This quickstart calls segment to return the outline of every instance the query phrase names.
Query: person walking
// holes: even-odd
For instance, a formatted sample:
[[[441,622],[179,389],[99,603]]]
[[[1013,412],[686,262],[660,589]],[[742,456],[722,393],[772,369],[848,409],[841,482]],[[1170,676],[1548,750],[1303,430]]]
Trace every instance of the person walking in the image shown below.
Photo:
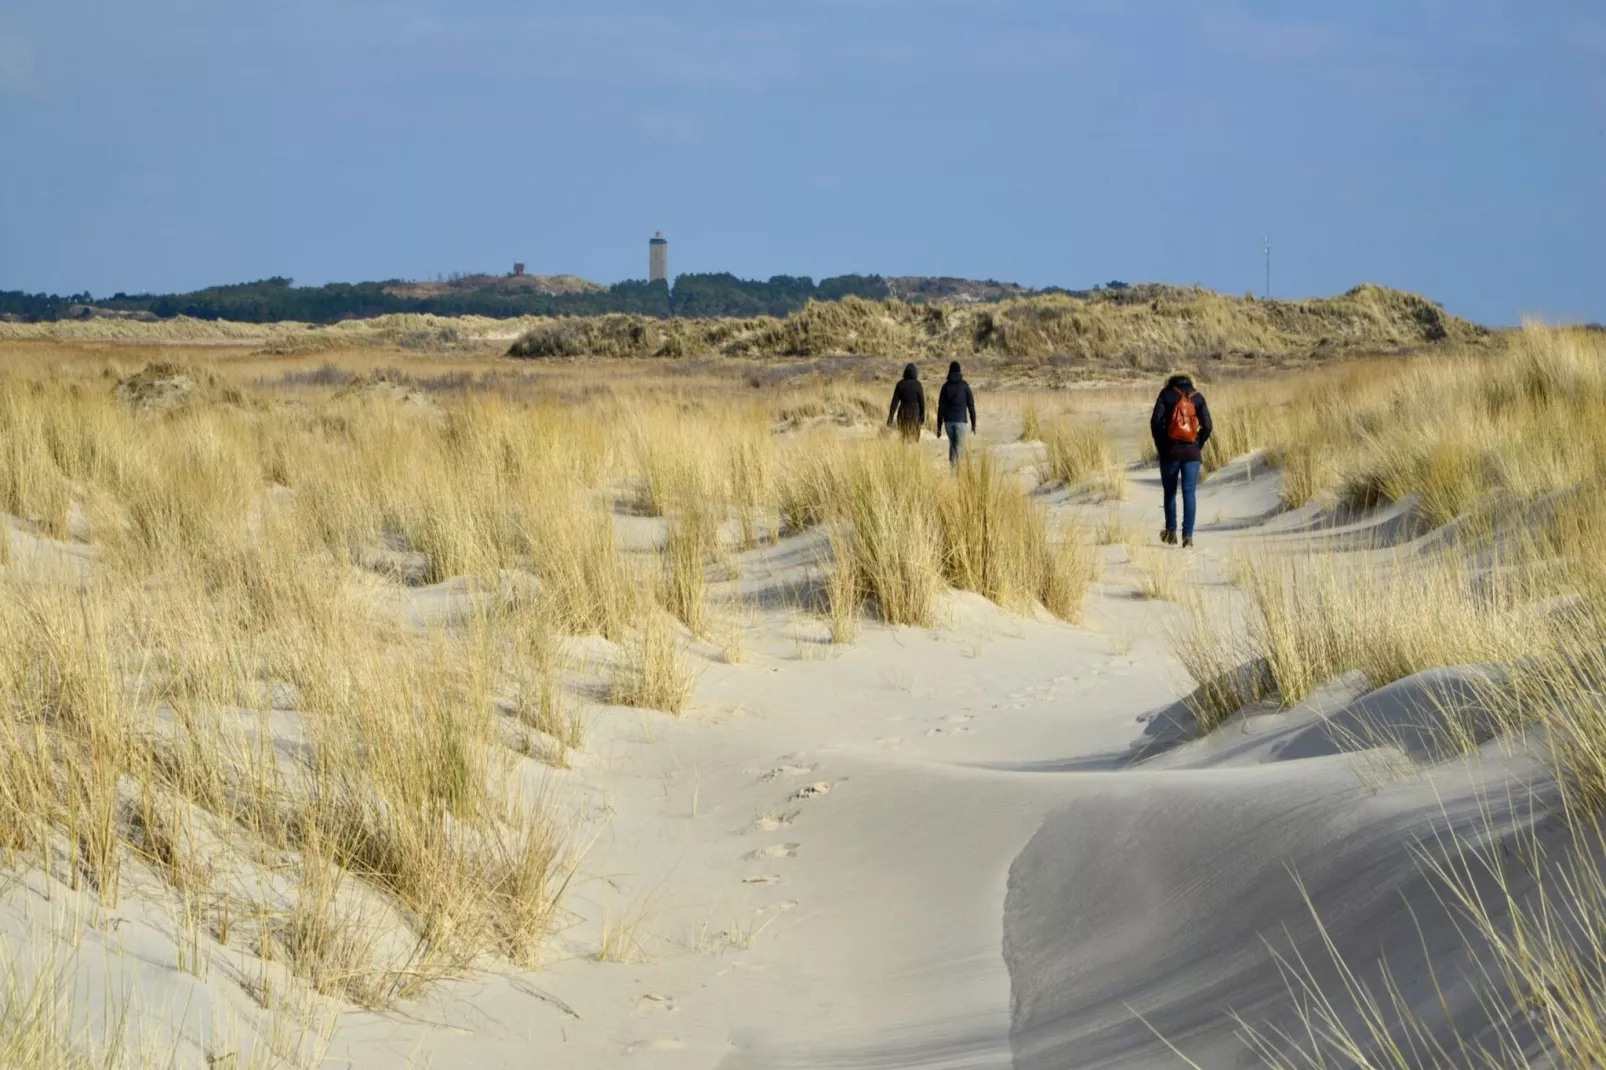
[[[1158,396],[1151,417],[1151,432],[1159,459],[1164,497],[1165,528],[1161,534],[1161,541],[1171,546],[1178,542],[1176,499],[1180,489],[1183,502],[1182,535],[1181,543],[1184,548],[1192,547],[1196,516],[1196,493],[1202,466],[1202,450],[1212,435],[1213,425],[1206,401],[1187,375],[1172,375]]]
[[[919,380],[917,367],[913,362],[905,366],[903,377],[894,388],[887,426],[892,427],[896,424],[904,442],[918,442],[926,417],[926,411],[923,387]]]
[[[937,412],[937,432],[939,439],[946,433],[949,440],[949,458],[951,466],[956,467],[962,453],[968,424],[968,431],[974,433],[976,429],[976,413],[973,393],[970,386],[963,378],[960,362],[952,361],[949,367],[947,379],[940,391]]]

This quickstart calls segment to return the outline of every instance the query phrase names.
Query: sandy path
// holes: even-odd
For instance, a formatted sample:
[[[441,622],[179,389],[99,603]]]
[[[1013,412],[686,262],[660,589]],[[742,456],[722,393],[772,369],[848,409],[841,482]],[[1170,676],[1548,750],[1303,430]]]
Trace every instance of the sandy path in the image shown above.
[[[587,870],[609,876],[578,889],[576,910],[591,917],[647,904],[641,933],[650,961],[624,965],[570,960],[535,978],[580,1015],[578,1020],[541,1008],[561,1028],[552,1049],[535,1040],[548,1065],[630,1065],[644,1057],[663,1067],[1002,1067],[1012,1065],[1012,985],[1004,950],[1011,867],[1049,817],[1109,778],[1066,770],[1116,768],[1148,740],[1144,715],[1172,706],[1186,679],[1166,651],[1161,624],[1176,608],[1135,598],[1136,575],[1124,547],[1112,547],[1082,627],[1015,618],[970,595],[951,596],[945,626],[934,631],[870,627],[850,649],[820,645],[818,625],[776,609],[760,615],[744,665],[710,665],[698,688],[696,713],[685,722],[620,714],[595,743],[598,806],[608,823]],[[1226,527],[1263,514],[1275,484],[1223,481],[1208,490],[1200,514]],[[749,588],[788,582],[813,550],[785,542],[751,556],[745,571]],[[422,1032],[415,1037],[427,1051],[495,1066],[502,1046]],[[1134,472],[1131,500],[1118,507],[1136,524],[1156,520],[1158,488],[1153,473]],[[1197,572],[1216,583],[1224,546],[1210,547],[1203,530]],[[516,1014],[481,992],[474,1007],[496,1021]],[[577,956],[595,946],[596,932],[584,925],[569,935]],[[735,947],[718,934],[738,929]]]

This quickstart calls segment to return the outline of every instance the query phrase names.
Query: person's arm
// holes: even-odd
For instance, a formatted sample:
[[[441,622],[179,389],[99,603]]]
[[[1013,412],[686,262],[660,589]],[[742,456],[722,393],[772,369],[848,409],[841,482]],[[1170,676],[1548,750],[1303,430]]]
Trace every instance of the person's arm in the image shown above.
[[[1163,456],[1162,445],[1165,437],[1168,415],[1164,391],[1157,398],[1151,418],[1151,435],[1158,451]]]
[[[1201,449],[1206,445],[1213,432],[1213,424],[1206,400],[1202,394],[1197,394],[1197,407],[1200,424],[1200,430],[1198,444]]]
[[[917,384],[916,388],[919,405],[919,424],[923,427],[926,421],[927,415],[923,386]]]
[[[973,392],[967,383],[965,386],[965,401],[972,433],[976,432],[977,420]]]
[[[888,428],[893,426],[899,407],[899,394],[898,389],[895,385],[887,423]]]

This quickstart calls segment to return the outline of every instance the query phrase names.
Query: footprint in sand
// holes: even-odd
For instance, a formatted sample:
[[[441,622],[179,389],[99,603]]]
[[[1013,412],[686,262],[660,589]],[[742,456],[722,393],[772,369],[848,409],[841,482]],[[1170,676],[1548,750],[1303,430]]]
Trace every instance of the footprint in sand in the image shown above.
[[[824,781],[811,784],[799,789],[792,794],[791,799],[795,801],[800,801],[828,794],[832,788],[832,783]]]
[[[784,914],[796,908],[800,905],[798,901],[788,899],[775,903],[756,912],[761,917]]]
[[[795,857],[802,844],[796,843],[786,843],[773,845],[752,851],[743,856],[743,860],[749,861],[770,860]]]
[[[760,782],[769,782],[779,779],[800,777],[813,772],[816,767],[812,765],[787,765],[770,770],[759,777]]]
[[[640,1052],[656,1052],[685,1050],[685,1044],[677,1039],[661,1038],[630,1045],[624,1049],[625,1054],[634,1054]]]
[[[636,1014],[658,1013],[671,1014],[677,1010],[674,999],[668,996],[654,993],[645,993],[636,1009]]]
[[[1023,709],[1033,705],[1041,704],[1053,700],[1055,693],[1054,686],[1034,685],[1027,688],[1010,693],[1005,697],[1011,702],[1010,709]]]
[[[791,824],[800,815],[796,812],[778,814],[767,812],[760,815],[747,829],[747,833],[766,832],[771,832]]]
[[[742,879],[742,884],[767,886],[781,883],[781,878],[777,875],[760,875],[748,877]]]

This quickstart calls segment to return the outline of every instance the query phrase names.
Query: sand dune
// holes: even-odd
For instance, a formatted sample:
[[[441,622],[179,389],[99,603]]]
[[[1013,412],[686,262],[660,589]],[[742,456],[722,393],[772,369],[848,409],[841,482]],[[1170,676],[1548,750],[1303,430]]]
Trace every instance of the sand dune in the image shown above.
[[[725,664],[708,652],[688,719],[609,708],[598,714],[588,752],[553,780],[595,835],[556,954],[536,973],[493,967],[388,1013],[349,1010],[330,1021],[327,1065],[473,1067],[925,1068],[1204,1067],[1259,1066],[1233,1019],[1298,1036],[1303,1028],[1282,957],[1306,963],[1317,982],[1342,993],[1333,951],[1373,985],[1385,960],[1402,999],[1441,1037],[1476,1037],[1483,1019],[1466,940],[1419,862],[1417,845],[1449,833],[1469,842],[1528,833],[1539,771],[1491,745],[1469,759],[1442,751],[1421,723],[1467,671],[1413,678],[1364,696],[1354,680],[1336,680],[1293,711],[1254,710],[1199,740],[1179,699],[1190,687],[1164,640],[1178,607],[1136,597],[1142,574],[1128,546],[1110,546],[1082,627],[1009,614],[974,595],[948,594],[936,630],[872,627],[849,649],[826,644],[821,622],[791,610],[817,576],[822,538],[808,533],[744,554],[738,587],[753,608],[745,663]],[[225,948],[206,977],[189,970],[162,899],[133,896],[99,916],[58,887],[41,918],[42,884],[33,878],[6,891],[0,915],[9,943],[41,952],[75,909],[89,921],[74,957],[75,1006],[127,1008],[151,1043],[177,1043],[181,1065],[201,1065],[203,1052],[260,1050],[275,1020],[243,996]],[[1245,458],[1202,489],[1200,547],[1185,577],[1225,597],[1227,556],[1239,545],[1291,546],[1312,536],[1340,546],[1374,546],[1413,538],[1410,503],[1360,519],[1279,506],[1279,477]],[[384,585],[382,607],[419,629],[448,626],[493,593],[456,579],[436,585]],[[1060,494],[1061,513],[1121,512],[1145,535],[1159,515],[1154,470],[1133,469],[1130,501],[1105,507]],[[620,531],[625,546],[651,550],[662,532],[635,518]],[[396,551],[369,567],[402,579],[420,568]],[[614,657],[612,643],[583,640],[586,658]],[[49,541],[21,536],[19,554],[46,555]],[[1330,953],[1313,926],[1313,908],[1334,944]],[[1018,464],[1032,463],[1032,449],[1010,447]],[[623,961],[595,962],[599,944]]]

